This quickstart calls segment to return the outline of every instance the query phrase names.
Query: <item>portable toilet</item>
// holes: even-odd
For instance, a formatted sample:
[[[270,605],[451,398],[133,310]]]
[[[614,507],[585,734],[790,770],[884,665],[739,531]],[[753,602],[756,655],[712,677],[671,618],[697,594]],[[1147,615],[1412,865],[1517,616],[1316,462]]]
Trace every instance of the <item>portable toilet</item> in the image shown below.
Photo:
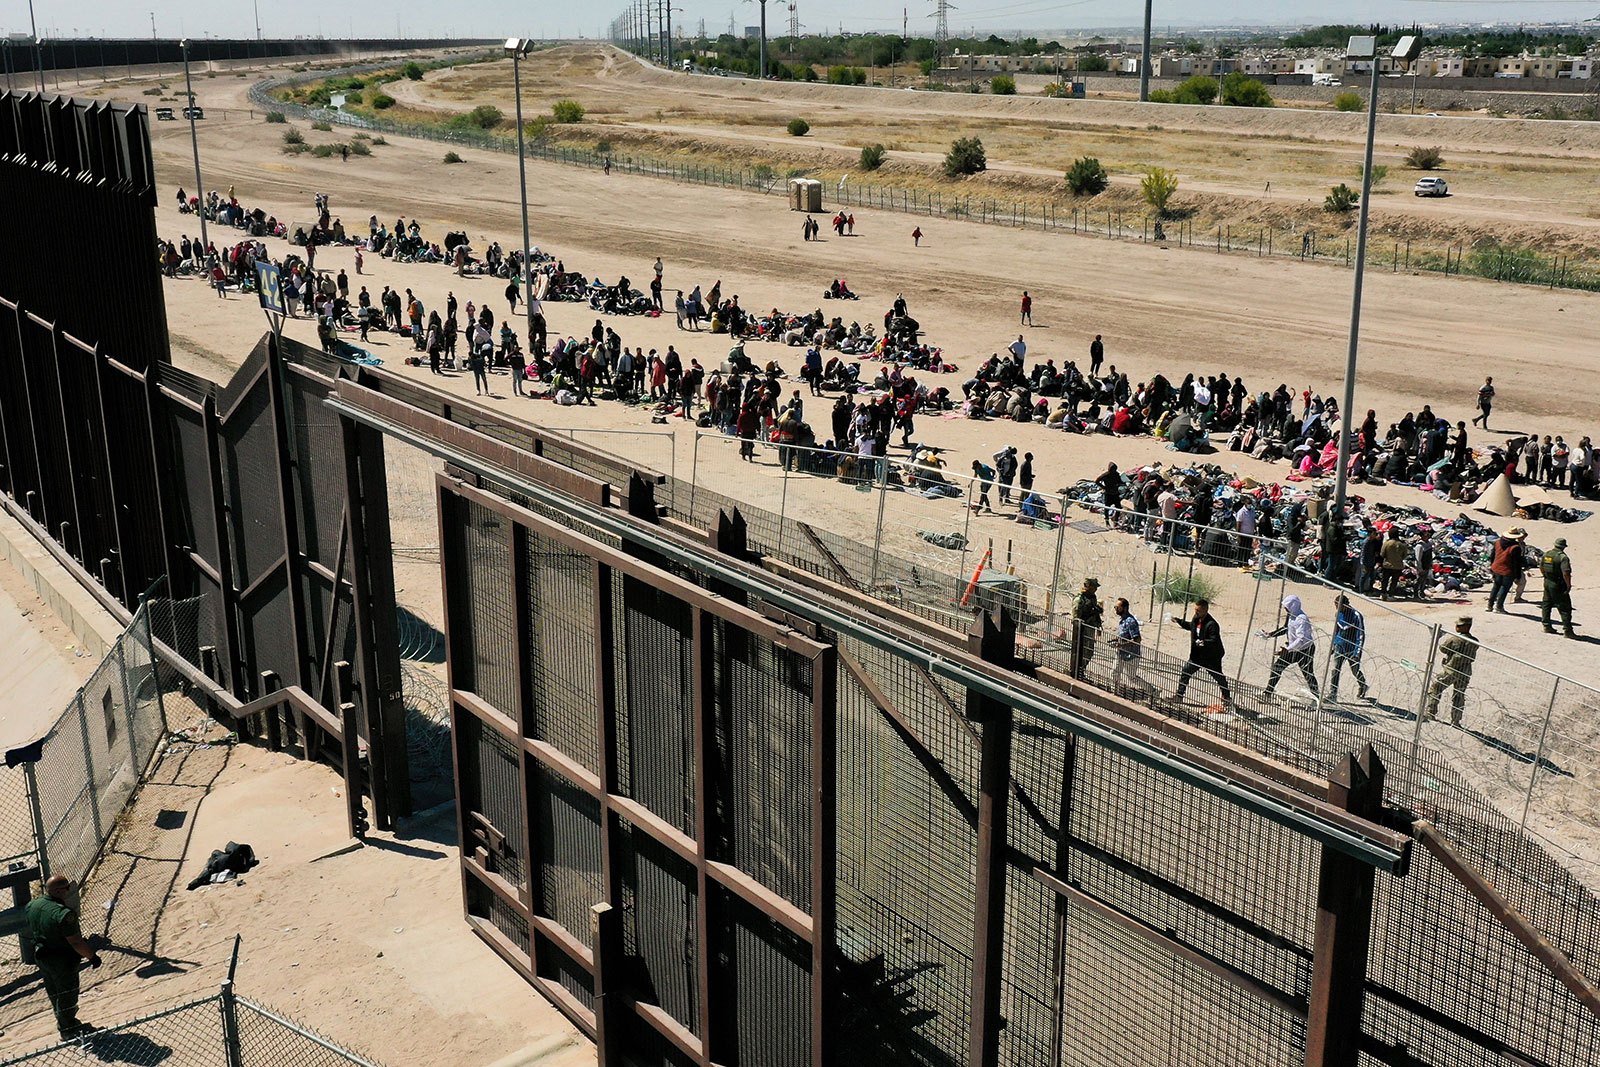
[[[814,179],[792,179],[790,183],[791,210],[817,213],[822,210],[822,183]]]

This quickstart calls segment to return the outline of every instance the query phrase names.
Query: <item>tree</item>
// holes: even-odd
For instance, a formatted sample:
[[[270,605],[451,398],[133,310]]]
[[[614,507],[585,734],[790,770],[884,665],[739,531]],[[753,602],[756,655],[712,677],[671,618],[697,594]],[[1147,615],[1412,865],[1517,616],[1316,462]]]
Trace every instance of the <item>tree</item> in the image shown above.
[[[1219,87],[1216,80],[1205,76],[1192,76],[1181,83],[1173,92],[1173,102],[1181,104],[1202,105],[1211,105],[1218,95]]]
[[[483,104],[475,107],[469,112],[457,116],[452,120],[451,125],[461,128],[474,128],[486,130],[493,129],[503,121],[503,114],[498,108],[491,105]]]
[[[789,121],[787,125],[787,131],[791,136],[802,137],[808,133],[810,128],[808,122],[802,118],[794,118]]]
[[[1098,159],[1093,157],[1079,157],[1066,172],[1066,183],[1074,196],[1093,196],[1103,191],[1108,185],[1108,175]]]
[[[1275,102],[1266,86],[1261,82],[1239,71],[1235,71],[1222,78],[1220,85],[1221,103],[1226,106],[1243,107],[1274,107]]]
[[[576,123],[582,121],[585,113],[584,108],[576,101],[567,99],[557,101],[552,108],[552,115],[557,123]]]
[[[384,110],[393,107],[396,103],[396,99],[386,93],[378,92],[374,97],[372,101],[372,108],[379,110]]]
[[[1160,167],[1151,167],[1141,180],[1141,194],[1148,205],[1155,210],[1158,216],[1166,216],[1171,197],[1176,193],[1179,183],[1177,174]]]
[[[1364,102],[1360,94],[1349,90],[1336,94],[1332,102],[1335,109],[1341,112],[1356,112],[1363,109]]]
[[[1406,165],[1415,169],[1426,170],[1439,169],[1444,164],[1441,148],[1437,146],[1429,147],[1418,146],[1412,149],[1405,158]]]
[[[860,169],[870,172],[880,168],[885,160],[886,156],[886,151],[882,143],[862,147],[860,154]]]
[[[1016,91],[1015,79],[1008,75],[997,75],[991,79],[990,84],[991,92],[995,95],[1015,95]]]
[[[1359,194],[1343,182],[1331,189],[1324,203],[1324,210],[1333,213],[1346,213],[1353,209],[1359,202]]]
[[[402,68],[402,73],[408,80],[420,80],[424,77],[424,72],[422,68],[418,63],[412,61],[406,63]]]
[[[944,160],[943,167],[944,173],[950,177],[959,177],[974,174],[986,170],[986,157],[982,141],[975,137],[958,139],[953,142]]]
[[[1076,69],[1081,72],[1103,72],[1109,70],[1109,63],[1105,57],[1096,53],[1087,53],[1078,55]]]

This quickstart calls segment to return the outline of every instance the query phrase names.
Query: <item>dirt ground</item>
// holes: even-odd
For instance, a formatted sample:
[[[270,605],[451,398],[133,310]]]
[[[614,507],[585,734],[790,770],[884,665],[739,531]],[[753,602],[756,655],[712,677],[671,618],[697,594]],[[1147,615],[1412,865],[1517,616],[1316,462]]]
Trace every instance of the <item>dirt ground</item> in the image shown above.
[[[1366,114],[1280,108],[1261,110],[1160,105],[1114,100],[1058,100],[773,82],[665,72],[608,47],[575,45],[534,53],[523,65],[524,116],[547,116],[556,99],[576,99],[587,111],[582,125],[552,128],[564,142],[613,144],[614,150],[746,166],[817,169],[832,179],[854,167],[860,147],[881,142],[889,151],[889,165],[871,180],[922,181],[973,195],[1057,198],[1064,206],[1135,211],[1137,180],[1148,165],[1164,166],[1180,175],[1178,209],[1195,212],[1203,223],[1298,225],[1341,236],[1350,221],[1321,211],[1322,199],[1334,183],[1359,184]],[[1600,195],[1592,178],[1600,164],[1600,123],[1387,114],[1381,116],[1375,163],[1392,170],[1374,194],[1374,232],[1442,244],[1487,238],[1566,251],[1600,248]],[[491,103],[510,116],[514,106],[509,62],[431,71],[423,81],[395,83],[387,89],[419,119]],[[1418,145],[1442,145],[1453,196],[1435,201],[1410,195],[1418,172],[1405,168],[1404,155]],[[981,136],[988,153],[988,173],[953,184],[937,177],[938,164],[955,136]],[[1065,166],[1083,154],[1100,159],[1112,177],[1112,190],[1100,197],[1074,202],[1060,181]],[[798,115],[812,126],[804,139],[788,136],[784,125]]]

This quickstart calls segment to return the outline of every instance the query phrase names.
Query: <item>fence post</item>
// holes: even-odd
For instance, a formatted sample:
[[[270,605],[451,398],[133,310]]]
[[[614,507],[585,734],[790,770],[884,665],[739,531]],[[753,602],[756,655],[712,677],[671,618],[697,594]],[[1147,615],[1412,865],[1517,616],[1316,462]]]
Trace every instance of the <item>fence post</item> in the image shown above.
[[[28,798],[32,832],[38,857],[41,883],[49,878],[51,874],[45,829],[44,825],[34,762],[30,761],[23,764],[26,794]]]
[[[221,986],[219,998],[223,1035],[223,1041],[227,1067],[243,1067],[242,1047],[238,1024],[236,999],[234,993],[234,984],[241,938],[236,934],[227,976]]]
[[[594,957],[594,1008],[596,1031],[596,1067],[622,1067],[622,1033],[626,1008],[622,1001],[624,993],[622,977],[623,949],[622,912],[607,903],[599,903],[589,909]]]
[[[1375,868],[1328,846],[1322,846],[1310,993],[1308,1001],[1305,1067],[1355,1067],[1359,1059],[1360,1027],[1368,965],[1373,908]],[[1385,769],[1374,747],[1368,743],[1358,762],[1354,755],[1347,755],[1330,778],[1329,802],[1364,818],[1377,819],[1382,813]]]
[[[89,787],[91,799],[89,806],[96,837],[96,855],[107,839],[101,819],[91,747],[88,735],[89,725],[81,691],[75,701],[78,713],[86,777]]]
[[[1553,681],[1551,695],[1535,754],[1534,763],[1524,807],[1519,826],[1519,834],[1525,832],[1526,825],[1536,784],[1538,779],[1549,727],[1551,722],[1561,679],[1558,675]]]
[[[876,457],[878,464],[878,488],[879,502],[873,546],[872,561],[869,584],[866,590],[870,593],[875,590],[879,572],[887,493],[887,477],[889,466],[888,456]]]
[[[691,464],[691,490],[688,509],[690,523],[694,522],[694,508],[698,477],[698,448],[702,430],[696,429],[692,451]]]
[[[1434,624],[1431,628],[1429,650],[1423,673],[1423,683],[1419,690],[1415,712],[1416,718],[1406,778],[1406,789],[1409,794],[1414,787],[1417,762],[1419,754],[1424,710],[1434,672],[1434,666],[1442,632],[1440,625]]]
[[[776,552],[779,559],[783,558],[784,529],[786,524],[786,516],[787,494],[790,478],[789,464],[788,459],[789,453],[784,451],[780,444],[780,455],[783,468],[777,541]]]
[[[1258,554],[1255,574],[1256,584],[1253,593],[1249,619],[1241,643],[1239,665],[1235,672],[1234,685],[1240,684],[1245,663],[1250,637],[1254,630],[1254,621],[1256,616],[1262,581],[1262,573],[1265,567],[1264,554]]]
[[[973,1067],[996,1067],[999,1061],[999,1040],[1003,1022],[1000,1006],[1008,864],[1008,819],[1013,712],[1009,705],[969,692],[965,711],[968,720],[981,724],[973,955],[972,960],[972,1008],[968,1062]],[[1000,608],[998,619],[985,609],[974,618],[968,640],[969,649],[986,662],[1009,669],[1014,663],[1016,618],[1007,609]]]
[[[1065,531],[1067,524],[1068,500],[1064,497],[1059,501],[1058,522],[1058,538],[1051,575],[1051,582],[1047,595],[1044,639],[1049,641],[1059,590],[1060,572],[1064,551]]]

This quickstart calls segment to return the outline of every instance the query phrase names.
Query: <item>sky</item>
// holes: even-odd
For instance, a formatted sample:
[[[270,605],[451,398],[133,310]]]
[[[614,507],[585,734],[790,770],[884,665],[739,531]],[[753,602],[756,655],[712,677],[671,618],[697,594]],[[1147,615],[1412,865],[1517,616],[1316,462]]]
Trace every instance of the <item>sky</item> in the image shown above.
[[[463,4],[443,4],[433,0],[395,0],[388,4],[327,3],[308,0],[258,0],[264,36],[390,37],[398,31],[405,36],[596,36],[631,0],[599,0],[591,4],[558,3],[553,0],[476,0]],[[1600,17],[1600,0],[1354,0],[1337,4],[1307,0],[1234,0],[1227,4],[1158,3],[1153,12],[1157,27],[1320,24],[1327,22],[1568,22]],[[39,28],[43,36],[149,36],[152,13],[160,37],[254,37],[256,6],[244,0],[215,4],[178,3],[173,0],[33,0]],[[951,32],[1134,27],[1142,20],[1141,0],[964,0],[949,13]],[[803,32],[899,32],[905,11],[910,35],[931,35],[934,27],[933,0],[796,0]],[[754,0],[674,0],[674,22],[693,31],[704,18],[709,33],[724,32],[731,20],[740,31],[760,20]],[[29,32],[27,0],[0,0],[0,33]],[[773,0],[767,5],[769,38],[787,32],[788,0]]]

